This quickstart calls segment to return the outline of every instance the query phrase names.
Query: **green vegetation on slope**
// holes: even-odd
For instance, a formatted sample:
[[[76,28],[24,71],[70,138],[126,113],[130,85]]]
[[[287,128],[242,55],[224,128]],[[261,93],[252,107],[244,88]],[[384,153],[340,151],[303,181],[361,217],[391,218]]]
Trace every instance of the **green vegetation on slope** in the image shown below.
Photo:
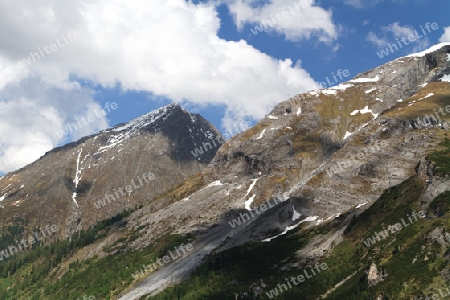
[[[436,164],[436,166],[434,170],[434,174],[437,175],[441,175],[439,176],[450,174],[450,141],[448,138],[444,138],[446,139],[438,145],[444,148],[443,149],[438,151],[436,151],[429,155],[428,158]]]

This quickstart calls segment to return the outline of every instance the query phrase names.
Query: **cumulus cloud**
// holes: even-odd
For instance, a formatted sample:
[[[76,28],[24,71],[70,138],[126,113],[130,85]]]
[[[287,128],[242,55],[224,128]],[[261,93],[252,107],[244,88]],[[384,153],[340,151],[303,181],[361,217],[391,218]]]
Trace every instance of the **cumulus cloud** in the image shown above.
[[[297,93],[315,88],[316,84],[307,71],[302,68],[301,63],[288,60],[277,60],[261,52],[243,41],[228,41],[218,38],[217,33],[220,28],[220,20],[214,3],[196,4],[182,0],[124,1],[117,0],[105,1],[98,0],[62,2],[57,0],[50,0],[40,3],[30,0],[16,1],[8,0],[3,2],[0,14],[0,111],[0,171],[10,171],[31,162],[55,146],[69,139],[92,133],[109,125],[106,117],[99,118],[67,137],[61,137],[57,134],[78,116],[91,113],[101,107],[93,99],[93,91],[74,82],[72,78],[80,78],[105,87],[114,87],[119,83],[124,90],[138,90],[169,98],[174,101],[204,104],[225,105],[227,112],[223,124],[249,117],[255,119],[261,118],[277,103]],[[296,17],[297,30],[293,25],[284,24],[287,36],[308,38],[316,34],[323,40],[333,39],[337,34],[331,20],[331,13],[314,6],[311,0],[308,12],[320,19]],[[78,39],[68,39],[76,32],[80,33]],[[250,21],[246,15],[242,22]],[[268,11],[260,14],[260,18],[266,15]],[[269,10],[275,12],[275,5]],[[249,3],[241,3],[247,8]],[[5,133],[15,132],[14,136]]]
[[[444,33],[440,38],[439,40],[441,43],[446,42],[450,42],[450,26],[444,28]]]
[[[241,30],[247,24],[252,26],[257,26],[264,29],[264,31],[271,32],[285,36],[287,40],[294,41],[315,37],[324,42],[333,42],[338,36],[338,27],[333,23],[331,11],[326,10],[315,4],[315,0],[298,0],[294,1],[272,0],[268,1],[262,5],[259,5],[261,1],[255,0],[232,0],[229,4],[230,11],[233,15],[237,27]],[[254,34],[257,29],[253,27]]]

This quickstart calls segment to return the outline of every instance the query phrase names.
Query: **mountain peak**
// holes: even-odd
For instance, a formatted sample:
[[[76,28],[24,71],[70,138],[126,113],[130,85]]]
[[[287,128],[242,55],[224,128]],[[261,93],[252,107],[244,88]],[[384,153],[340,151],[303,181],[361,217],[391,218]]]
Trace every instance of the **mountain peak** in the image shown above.
[[[174,112],[177,111],[183,111],[178,103],[174,103],[167,105],[136,118],[128,122],[117,125],[110,130],[117,132],[121,132],[127,130],[131,132],[135,132],[143,128],[150,126],[159,120],[164,120]]]

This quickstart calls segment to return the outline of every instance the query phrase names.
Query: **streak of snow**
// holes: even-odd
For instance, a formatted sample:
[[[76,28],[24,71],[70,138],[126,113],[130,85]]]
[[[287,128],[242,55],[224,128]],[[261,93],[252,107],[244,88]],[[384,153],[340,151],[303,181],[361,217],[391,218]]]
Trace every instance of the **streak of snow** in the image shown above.
[[[332,219],[336,218],[340,216],[339,212],[338,214],[334,215],[331,216],[326,219],[325,222]]]
[[[1,198],[0,196],[0,201],[2,201],[6,198],[7,194],[4,194]]]
[[[262,242],[269,242],[274,239],[278,237],[286,234],[287,232],[292,230],[299,226],[301,223],[306,222],[316,221],[319,217],[317,216],[310,216],[301,221],[295,225],[286,227],[285,231],[280,234],[277,235],[273,237],[262,240]]]
[[[257,136],[257,140],[261,139],[263,136],[266,130],[267,129],[263,129],[263,130],[259,136],[258,138]]]
[[[366,203],[358,204],[360,205],[356,206],[356,210],[357,209],[361,207],[364,206],[369,202],[364,202]]]
[[[297,116],[301,114],[302,111],[301,108],[298,108],[296,115],[297,115]]]
[[[245,196],[249,196],[248,195],[251,191],[255,185],[256,183],[260,178],[256,178],[258,179],[252,179],[253,182],[252,183],[249,187]]]
[[[450,82],[450,74],[447,74],[445,75],[441,78],[442,83],[443,82]]]
[[[268,115],[267,118],[271,119],[278,120],[278,117],[272,116],[273,115]]]
[[[78,184],[81,178],[80,162],[80,158],[82,151],[82,149],[80,149],[80,151],[78,155],[77,162],[77,171],[76,169],[75,177],[73,181],[75,189],[76,190],[78,186]],[[77,194],[77,193],[75,190],[72,195],[72,198],[74,202],[77,206],[78,208],[78,204],[76,200]]]

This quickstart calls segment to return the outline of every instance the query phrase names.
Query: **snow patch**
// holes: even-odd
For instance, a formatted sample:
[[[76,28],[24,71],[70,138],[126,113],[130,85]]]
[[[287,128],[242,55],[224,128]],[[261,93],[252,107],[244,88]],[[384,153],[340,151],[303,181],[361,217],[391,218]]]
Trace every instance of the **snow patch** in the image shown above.
[[[345,140],[346,139],[352,135],[353,133],[346,131],[346,134],[345,134],[343,139]]]
[[[417,101],[421,100],[434,96],[434,93],[429,93],[424,97],[417,100]]]
[[[271,119],[278,120],[278,117],[276,117],[272,115],[268,115],[267,118]]]
[[[297,115],[297,116],[301,114],[302,111],[301,108],[298,108],[296,115]]]
[[[378,75],[374,78],[359,78],[348,81],[351,82],[358,83],[373,82],[378,82],[380,78]]]
[[[4,194],[1,198],[0,196],[0,201],[2,201],[6,198],[7,194]]]
[[[220,180],[217,180],[209,184],[206,188],[209,188],[215,186],[219,186],[223,185]]]
[[[331,87],[330,89],[335,90],[339,90],[344,91],[348,88],[353,87],[354,85],[346,83],[342,83],[344,84],[340,84],[336,86]]]
[[[365,91],[366,94],[368,94],[372,92],[373,91],[377,90],[377,88],[375,87],[373,88],[372,88],[368,90]]]
[[[376,118],[378,117],[378,114],[373,113],[373,111],[367,107],[369,106],[367,104],[363,109],[359,110],[356,110],[349,114],[351,115],[355,115],[359,112],[361,114],[371,113],[375,119]]]
[[[335,90],[326,89],[324,90],[320,90],[321,93],[328,95],[336,95],[337,93],[337,91]]]
[[[450,82],[450,74],[447,74],[445,75],[441,78],[442,83],[443,82]]]
[[[249,210],[249,211],[251,210],[250,206],[254,200],[254,199],[256,195],[254,193],[253,196],[252,196],[246,201],[245,202],[245,209]]]

